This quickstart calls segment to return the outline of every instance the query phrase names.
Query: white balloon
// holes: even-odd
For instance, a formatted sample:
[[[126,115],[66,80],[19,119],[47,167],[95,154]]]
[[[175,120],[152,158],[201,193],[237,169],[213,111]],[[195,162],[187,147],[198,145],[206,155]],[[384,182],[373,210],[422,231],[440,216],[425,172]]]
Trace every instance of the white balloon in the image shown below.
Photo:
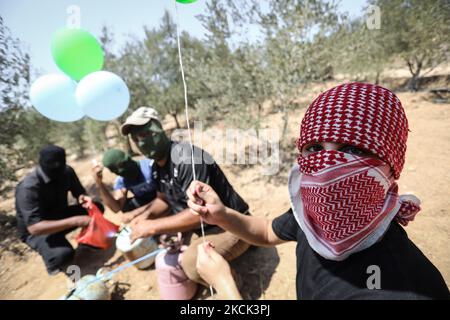
[[[78,104],[83,110],[86,115],[96,120],[107,121],[114,119],[122,115],[127,110],[130,100],[130,94],[127,85],[120,77],[113,73],[106,71],[97,71],[99,72],[94,72],[82,78],[78,84],[75,95]]]
[[[30,99],[36,110],[46,117],[52,120],[64,122],[71,122],[81,119],[84,115],[83,110],[78,106],[75,98],[76,82],[64,75],[60,74],[48,74],[40,77],[33,83],[30,89]]]

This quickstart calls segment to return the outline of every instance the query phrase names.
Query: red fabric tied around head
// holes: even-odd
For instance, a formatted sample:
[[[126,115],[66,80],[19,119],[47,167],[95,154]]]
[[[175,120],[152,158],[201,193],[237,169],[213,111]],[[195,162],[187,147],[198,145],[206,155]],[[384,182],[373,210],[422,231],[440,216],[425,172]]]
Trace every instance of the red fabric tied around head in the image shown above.
[[[80,233],[76,238],[77,242],[99,248],[104,249],[108,249],[112,244],[114,240],[114,235],[119,231],[119,226],[116,225],[104,218],[102,213],[95,204],[90,201],[87,204],[87,210],[91,220],[88,226],[83,228]]]
[[[300,129],[300,137],[297,142],[301,157],[302,148],[308,143],[317,142],[333,142],[346,144],[361,148],[372,153],[390,165],[396,180],[399,178],[405,161],[406,144],[408,133],[408,122],[400,100],[392,91],[377,85],[362,83],[349,83],[337,86],[320,94],[309,107],[302,121]]]
[[[408,133],[408,122],[399,98],[391,91],[377,85],[362,83],[349,83],[337,86],[320,94],[309,107],[301,123],[300,134],[297,144],[299,150],[298,165],[291,170],[289,181],[289,190],[293,212],[312,249],[326,259],[341,261],[354,253],[365,249],[379,241],[388,229],[392,220],[406,226],[420,210],[420,201],[414,195],[398,195],[398,186],[394,180],[399,179],[405,160],[406,144]],[[335,150],[323,150],[303,156],[302,149],[309,144],[331,142],[357,147],[369,152],[373,156],[358,156]]]

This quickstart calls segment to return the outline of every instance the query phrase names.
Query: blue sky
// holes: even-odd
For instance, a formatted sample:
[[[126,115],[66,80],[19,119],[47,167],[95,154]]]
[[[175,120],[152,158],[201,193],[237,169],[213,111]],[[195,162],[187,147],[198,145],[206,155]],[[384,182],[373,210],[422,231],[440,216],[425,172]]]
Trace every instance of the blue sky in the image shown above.
[[[129,35],[143,37],[142,25],[146,25],[150,27],[158,26],[165,9],[174,12],[174,0],[60,0],[0,0],[0,14],[15,37],[21,40],[26,50],[30,53],[33,67],[44,73],[59,72],[51,57],[50,48],[51,39],[54,32],[65,25],[69,15],[66,11],[69,6],[76,5],[81,9],[81,27],[98,36],[103,25],[110,27],[114,34],[115,48],[120,48]],[[198,14],[204,12],[206,0],[200,0],[191,4],[178,4],[181,28],[198,37],[203,37],[205,31],[199,21],[194,17]],[[339,10],[348,12],[352,16],[361,14],[362,8],[366,2],[365,0],[341,0]]]

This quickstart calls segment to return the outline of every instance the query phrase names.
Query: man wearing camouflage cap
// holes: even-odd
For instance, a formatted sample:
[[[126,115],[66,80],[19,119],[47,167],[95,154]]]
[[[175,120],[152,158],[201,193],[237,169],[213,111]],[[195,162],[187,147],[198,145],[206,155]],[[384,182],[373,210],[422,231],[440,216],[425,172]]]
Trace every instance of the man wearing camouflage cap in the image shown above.
[[[152,203],[136,210],[140,216],[132,220],[131,224],[133,241],[138,238],[167,233],[185,232],[185,238],[189,245],[188,249],[183,253],[182,267],[189,278],[194,281],[205,284],[196,270],[197,246],[201,241],[200,218],[191,214],[187,205],[186,190],[194,179],[192,169],[192,150],[189,143],[172,141],[165,133],[157,112],[154,108],[141,107],[128,117],[121,128],[122,134],[129,135],[143,155],[154,160],[152,171],[154,180],[157,186],[157,197]],[[194,146],[193,150],[196,179],[214,186],[223,202],[227,204],[242,214],[248,214],[248,205],[233,188],[219,166],[209,154],[201,149]],[[228,262],[239,256],[247,250],[249,245],[235,236],[216,226],[205,225],[206,240],[214,243],[216,249]],[[168,208],[172,211],[172,215],[160,218],[153,218]]]

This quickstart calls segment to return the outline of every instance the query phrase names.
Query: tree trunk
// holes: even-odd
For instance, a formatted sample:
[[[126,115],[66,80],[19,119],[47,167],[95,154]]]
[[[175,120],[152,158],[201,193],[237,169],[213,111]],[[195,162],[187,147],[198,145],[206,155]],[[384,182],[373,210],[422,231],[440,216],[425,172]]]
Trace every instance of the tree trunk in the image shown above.
[[[407,86],[408,90],[413,91],[418,91],[419,89],[419,77],[422,67],[422,60],[420,60],[416,59],[416,66],[414,66],[414,63],[410,61],[407,61],[410,73],[412,74],[412,77],[408,82]]]
[[[376,73],[375,80],[375,84],[378,85],[379,85],[380,81],[380,73],[378,70]]]
[[[286,139],[284,139],[287,133],[288,124],[289,122],[289,117],[288,110],[284,105],[283,109],[283,113],[282,118],[283,121],[282,128],[281,140],[283,141]]]
[[[414,74],[412,78],[409,79],[407,86],[408,90],[413,91],[418,91],[419,88],[418,83],[419,78],[418,75]]]
[[[262,103],[259,103],[257,107],[258,110],[257,115],[256,132],[258,136],[259,134],[259,133],[261,122],[262,107]]]
[[[176,124],[176,128],[179,129],[181,128],[178,120],[177,115],[176,113],[171,113],[171,115],[174,119]]]

